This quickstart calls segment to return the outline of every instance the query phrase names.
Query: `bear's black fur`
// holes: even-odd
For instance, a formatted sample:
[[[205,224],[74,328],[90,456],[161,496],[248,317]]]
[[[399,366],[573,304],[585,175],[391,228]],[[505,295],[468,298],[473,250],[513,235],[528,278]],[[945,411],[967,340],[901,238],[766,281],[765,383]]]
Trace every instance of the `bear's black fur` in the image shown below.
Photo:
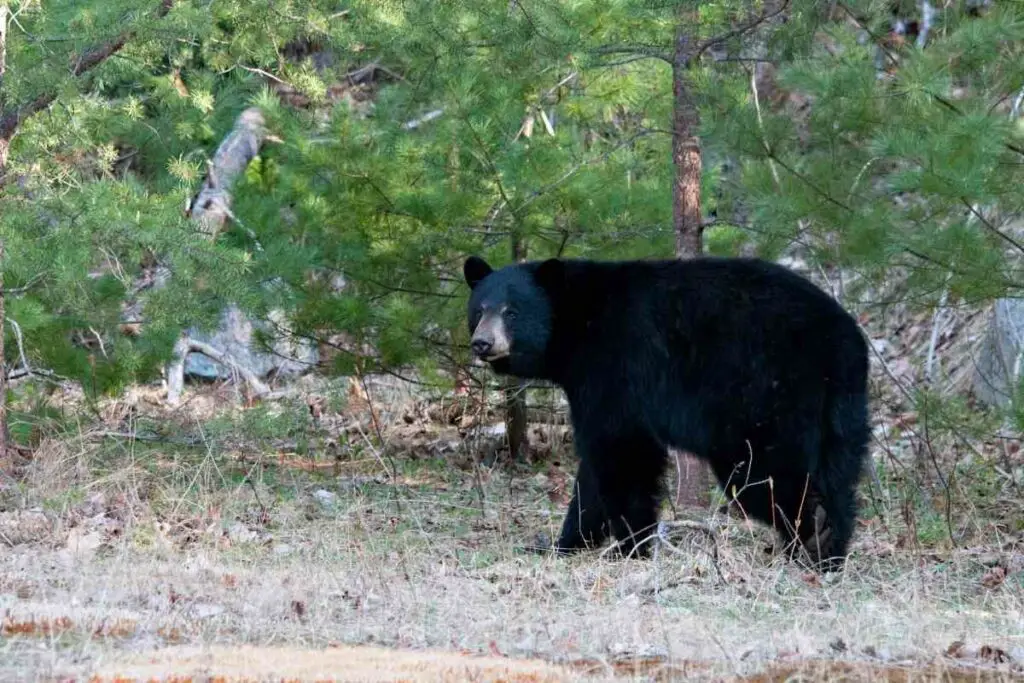
[[[843,567],[857,512],[855,496],[869,440],[867,345],[855,320],[833,299],[806,279],[778,265],[755,259],[700,258],[692,260],[608,262],[551,259],[494,269],[475,255],[464,263],[464,276],[472,290],[467,309],[473,352],[502,374],[553,381],[566,391],[579,463],[574,494],[555,549],[567,553],[603,543],[612,533],[624,552],[648,553],[642,541],[654,531],[668,447],[685,450],[709,462],[721,486],[747,515],[777,528],[786,542],[797,540],[826,571]]]

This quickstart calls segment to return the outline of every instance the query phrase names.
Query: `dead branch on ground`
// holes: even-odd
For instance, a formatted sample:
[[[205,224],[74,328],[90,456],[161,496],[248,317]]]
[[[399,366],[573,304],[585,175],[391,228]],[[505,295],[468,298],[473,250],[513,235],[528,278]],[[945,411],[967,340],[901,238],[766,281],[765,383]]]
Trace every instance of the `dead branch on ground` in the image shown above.
[[[231,132],[225,137],[208,166],[208,174],[201,187],[188,206],[187,214],[200,225],[202,232],[211,240],[215,240],[228,218],[232,217],[230,189],[235,178],[242,173],[259,151],[267,137],[262,114],[257,108],[253,107],[242,112]],[[246,380],[256,395],[262,397],[269,394],[269,390],[255,374],[233,362],[223,353],[209,345],[192,340],[185,333],[175,346],[173,359],[166,369],[168,391],[167,400],[172,406],[179,403],[184,384],[185,360],[189,352],[196,351],[233,368]]]

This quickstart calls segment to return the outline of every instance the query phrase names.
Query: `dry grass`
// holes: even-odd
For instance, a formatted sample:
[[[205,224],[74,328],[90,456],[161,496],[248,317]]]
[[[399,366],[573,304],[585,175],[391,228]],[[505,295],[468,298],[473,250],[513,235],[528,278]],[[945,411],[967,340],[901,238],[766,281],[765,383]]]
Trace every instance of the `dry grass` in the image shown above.
[[[0,680],[174,676],[229,679],[440,680],[791,680],[804,676],[823,680],[1013,680],[1024,658],[1024,551],[1019,542],[986,532],[990,542],[974,551],[915,550],[873,523],[860,529],[846,573],[826,582],[763,550],[768,533],[735,520],[715,520],[713,537],[719,560],[713,565],[707,535],[677,527],[672,541],[679,554],[663,546],[650,561],[611,561],[597,553],[569,559],[524,554],[516,548],[539,530],[556,531],[564,511],[566,468],[548,467],[539,473],[477,464],[465,470],[427,460],[390,463],[367,435],[364,449],[326,470],[291,452],[272,458],[241,441],[225,452],[204,441],[186,453],[163,444],[124,443],[83,430],[79,437],[45,442],[25,468],[18,489],[5,492],[8,510],[0,515]],[[110,423],[89,429],[126,431],[124,411],[107,411]]]
[[[561,661],[579,659],[612,661],[633,655],[704,663],[700,676],[750,674],[775,659],[826,656],[855,661],[932,661],[959,639],[967,641],[957,656],[980,661],[982,645],[1024,661],[1024,598],[1018,570],[993,588],[984,587],[985,561],[966,554],[920,560],[909,554],[870,555],[870,539],[860,538],[859,553],[840,580],[822,585],[793,565],[763,557],[745,529],[734,525],[720,539],[724,582],[711,571],[695,537],[692,560],[662,552],[652,561],[609,561],[593,555],[567,560],[516,553],[515,545],[529,529],[544,525],[546,508],[528,491],[514,491],[520,502],[511,503],[507,482],[491,481],[485,513],[474,508],[471,483],[444,495],[405,489],[401,512],[388,502],[389,488],[339,495],[336,510],[316,509],[305,495],[273,507],[270,525],[209,519],[176,530],[152,516],[116,537],[88,531],[73,536],[76,545],[20,544],[0,558],[0,611],[4,616],[0,671],[17,678],[102,672],[138,661],[120,655],[180,643],[202,646],[256,645],[322,649],[337,643],[370,643],[402,649],[434,648]],[[256,497],[241,488],[220,502],[243,518]]]

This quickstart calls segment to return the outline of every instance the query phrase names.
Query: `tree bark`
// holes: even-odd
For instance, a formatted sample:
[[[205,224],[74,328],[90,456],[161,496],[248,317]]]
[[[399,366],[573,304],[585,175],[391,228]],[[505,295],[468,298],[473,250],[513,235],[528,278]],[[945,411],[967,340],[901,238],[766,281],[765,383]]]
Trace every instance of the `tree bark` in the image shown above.
[[[512,462],[525,461],[526,457],[527,435],[527,413],[525,389],[525,383],[514,378],[508,378],[504,383],[505,407],[505,419],[506,433],[510,451],[510,458]],[[517,232],[513,231],[511,242],[511,257],[514,263],[525,261],[527,252],[526,246]],[[509,0],[507,7],[507,12],[510,16],[516,11],[517,5],[516,0]]]
[[[528,443],[527,438],[527,411],[525,389],[525,383],[519,380],[509,378],[506,382],[504,387],[506,412],[505,416],[506,432],[510,450],[511,461],[525,461]],[[525,261],[526,257],[526,247],[523,243],[520,236],[514,235],[512,239],[511,254],[513,261],[517,263]]]
[[[3,82],[6,69],[6,43],[8,23],[10,12],[9,7],[7,3],[0,3],[0,93],[3,93]]]
[[[7,459],[8,449],[8,420],[7,407],[8,369],[5,357],[5,332],[6,328],[4,280],[5,259],[4,240],[0,237],[0,464],[5,463]]]
[[[7,380],[8,370],[5,358],[4,340],[6,327],[5,308],[4,276],[5,264],[4,240],[0,236],[0,467],[6,462],[7,450],[8,421],[7,416]],[[10,10],[7,3],[0,3],[0,92],[1,94],[6,68],[6,41]],[[4,176],[6,166],[8,145],[6,139],[0,137],[0,179]]]
[[[0,3],[0,94],[3,94],[3,86],[6,69],[6,50],[7,32],[10,14],[10,10],[7,3]],[[8,147],[9,147],[8,139],[4,135],[0,134],[0,178],[2,178],[6,167]]]
[[[678,19],[672,63],[674,105],[673,110],[672,143],[673,164],[676,170],[673,191],[673,221],[676,240],[676,257],[680,259],[694,258],[701,254],[703,225],[701,210],[702,155],[697,133],[700,121],[695,99],[688,77],[688,71],[693,55],[695,42],[689,32],[689,28],[698,24],[690,11],[683,10]],[[711,473],[707,464],[688,453],[678,453],[675,461],[678,469],[676,504],[682,507],[709,507]]]
[[[692,90],[688,81],[688,71],[691,58],[691,39],[687,33],[689,23],[681,17],[677,32],[672,68],[674,104],[673,108],[672,151],[676,175],[673,194],[673,220],[676,237],[676,257],[683,259],[699,256],[702,252],[702,222],[700,197],[702,168],[702,157],[699,141],[696,135],[700,121]]]

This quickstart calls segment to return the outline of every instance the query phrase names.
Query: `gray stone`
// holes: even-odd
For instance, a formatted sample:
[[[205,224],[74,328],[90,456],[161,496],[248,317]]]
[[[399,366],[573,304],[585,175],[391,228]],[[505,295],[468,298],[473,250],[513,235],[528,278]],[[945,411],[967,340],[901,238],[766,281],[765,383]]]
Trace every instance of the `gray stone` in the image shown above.
[[[974,394],[982,401],[992,406],[1008,407],[1013,388],[1018,383],[1024,364],[1024,299],[1003,298],[995,302],[986,336],[978,354],[973,381]]]
[[[337,503],[337,496],[335,493],[322,489],[318,490],[314,491],[313,496],[319,504],[326,508],[331,508]]]
[[[232,305],[223,312],[219,328],[212,335],[203,333],[196,329],[189,329],[188,334],[191,339],[206,343],[223,352],[240,366],[248,369],[262,379],[273,373],[280,375],[298,375],[312,369],[320,359],[316,344],[306,339],[291,338],[273,330],[286,327],[280,316],[272,316],[270,323],[257,325],[274,340],[272,353],[264,351],[255,339],[256,325],[239,309]],[[190,352],[185,359],[185,374],[208,379],[227,379],[232,377],[232,369],[198,352]]]

